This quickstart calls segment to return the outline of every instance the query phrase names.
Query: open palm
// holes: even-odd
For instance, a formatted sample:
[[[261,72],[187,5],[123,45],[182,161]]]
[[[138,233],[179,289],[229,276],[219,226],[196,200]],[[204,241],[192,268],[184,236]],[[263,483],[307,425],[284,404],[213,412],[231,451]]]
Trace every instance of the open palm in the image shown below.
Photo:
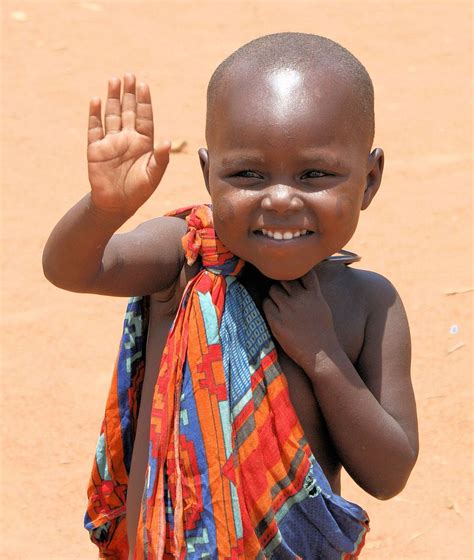
[[[135,75],[127,74],[124,78],[123,97],[120,101],[121,85],[119,78],[109,79],[108,94],[104,115],[105,127],[103,126],[101,116],[101,102],[99,98],[92,99],[90,104],[88,142],[88,170],[92,193],[92,199],[96,207],[108,212],[131,215],[151,196],[162,178],[168,164],[170,143],[165,143],[154,149],[153,142],[153,117],[150,93],[147,84],[141,83],[136,87]]]

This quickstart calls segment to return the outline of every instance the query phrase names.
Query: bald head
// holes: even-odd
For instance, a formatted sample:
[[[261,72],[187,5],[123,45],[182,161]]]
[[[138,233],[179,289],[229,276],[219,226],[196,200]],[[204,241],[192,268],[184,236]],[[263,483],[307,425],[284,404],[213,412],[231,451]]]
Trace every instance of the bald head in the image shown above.
[[[233,89],[237,88],[248,95],[262,96],[269,92],[264,92],[254,86],[264,80],[269,86],[274,98],[279,96],[282,101],[281,108],[285,107],[285,100],[306,87],[313,89],[320,82],[331,80],[335,89],[342,87],[351,93],[345,97],[345,103],[350,105],[350,110],[360,134],[363,134],[369,147],[372,143],[374,132],[374,95],[372,82],[364,66],[348,51],[339,44],[324,37],[310,34],[288,32],[269,35],[258,38],[242,46],[219,65],[212,76],[208,86],[207,99],[206,137],[208,144],[216,119],[216,109],[223,96],[229,96],[229,88]]]

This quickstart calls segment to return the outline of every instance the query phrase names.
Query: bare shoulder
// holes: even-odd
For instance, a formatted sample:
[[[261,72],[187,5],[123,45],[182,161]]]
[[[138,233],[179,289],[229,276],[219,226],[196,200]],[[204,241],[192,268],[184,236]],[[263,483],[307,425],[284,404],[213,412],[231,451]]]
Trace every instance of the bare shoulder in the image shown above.
[[[387,278],[380,274],[372,271],[355,268],[338,263],[329,263],[322,264],[317,270],[323,292],[334,299],[345,301],[345,310],[350,309],[362,319],[367,320],[377,314],[382,314],[395,305],[399,312],[404,312],[402,303],[395,287]]]
[[[389,343],[388,336],[395,349],[399,344],[408,349],[409,334],[408,323],[403,305],[395,287],[387,278],[375,272],[355,268],[339,263],[330,262],[320,265],[318,272],[322,292],[332,311],[335,328],[341,343],[354,365],[358,362],[362,377],[375,376],[376,368],[368,366],[374,363],[374,356],[379,352],[381,345]]]
[[[114,235],[109,242],[104,253],[102,272],[93,290],[97,293],[120,296],[145,295],[157,293],[170,288],[179,277],[185,261],[181,240],[187,229],[186,222],[182,219],[174,217],[160,217],[145,222],[130,232]]]
[[[410,358],[410,335],[408,322],[404,306],[398,293],[392,282],[382,275],[372,271],[346,267],[343,275],[344,281],[353,298],[356,298],[365,316],[365,325],[364,344],[358,361],[362,361],[367,357],[373,362],[375,353],[380,354],[384,350],[383,357],[393,359],[394,355],[405,356],[408,363]]]
[[[357,294],[365,308],[367,314],[376,314],[391,307],[397,303],[401,304],[400,297],[395,287],[390,280],[377,272],[349,267],[345,267],[345,280]]]

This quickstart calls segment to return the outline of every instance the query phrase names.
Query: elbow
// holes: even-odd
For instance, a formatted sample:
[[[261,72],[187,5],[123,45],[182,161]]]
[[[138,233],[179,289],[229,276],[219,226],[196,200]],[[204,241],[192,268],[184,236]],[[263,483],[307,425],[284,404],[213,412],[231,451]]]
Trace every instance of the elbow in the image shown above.
[[[46,246],[43,252],[42,259],[42,267],[45,278],[52,284],[58,288],[69,291],[79,293],[87,293],[93,291],[93,283],[84,281],[85,280],[75,276],[69,271],[61,267],[61,265],[48,250],[48,246]]]
[[[43,251],[42,260],[42,265],[43,273],[46,279],[54,285],[59,288],[56,276],[54,272],[54,266],[52,266],[51,260],[48,253],[48,247],[46,246]]]
[[[365,489],[370,495],[379,500],[384,501],[388,500],[394,497],[402,492],[405,487],[408,480],[408,476],[399,476],[393,479],[395,480],[386,481],[382,484],[368,488],[366,487]]]
[[[42,260],[42,265],[43,273],[46,279],[55,286],[59,288],[66,289],[62,280],[62,275],[60,274],[57,266],[55,266],[54,260],[49,253],[47,245],[43,251]]]
[[[390,499],[401,493],[405,487],[416,462],[418,454],[418,449],[408,455],[397,465],[385,465],[384,472],[384,476],[379,477],[377,484],[364,488],[368,493],[378,500],[385,501]]]
[[[394,497],[400,493],[404,488],[406,484],[406,480],[403,484],[392,487],[387,487],[379,488],[372,492],[369,492],[373,497],[381,501],[385,501],[390,499]]]

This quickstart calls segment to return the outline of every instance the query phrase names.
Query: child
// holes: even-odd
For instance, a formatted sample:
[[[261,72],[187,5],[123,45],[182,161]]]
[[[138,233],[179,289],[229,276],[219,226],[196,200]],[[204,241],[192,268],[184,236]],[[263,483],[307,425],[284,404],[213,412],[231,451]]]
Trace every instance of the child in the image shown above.
[[[90,103],[88,162],[91,191],[59,221],[44,250],[44,273],[55,285],[72,291],[131,297],[121,346],[91,478],[86,525],[103,558],[356,558],[362,547],[369,522],[364,510],[340,497],[341,465],[367,493],[386,500],[403,490],[418,454],[416,410],[410,377],[410,334],[403,306],[393,286],[379,274],[347,267],[359,257],[342,250],[356,230],[360,210],[367,209],[382,180],[383,151],[371,148],[374,134],[373,87],[365,68],[348,51],[326,38],[298,33],[280,33],[259,38],[238,49],[217,68],[209,83],[205,149],[198,152],[212,207],[203,206],[146,222],[128,234],[114,233],[152,195],[167,167],[170,143],[153,146],[153,120],[149,87],[126,74],[120,101],[121,81],[110,79],[103,127],[99,98]]]

